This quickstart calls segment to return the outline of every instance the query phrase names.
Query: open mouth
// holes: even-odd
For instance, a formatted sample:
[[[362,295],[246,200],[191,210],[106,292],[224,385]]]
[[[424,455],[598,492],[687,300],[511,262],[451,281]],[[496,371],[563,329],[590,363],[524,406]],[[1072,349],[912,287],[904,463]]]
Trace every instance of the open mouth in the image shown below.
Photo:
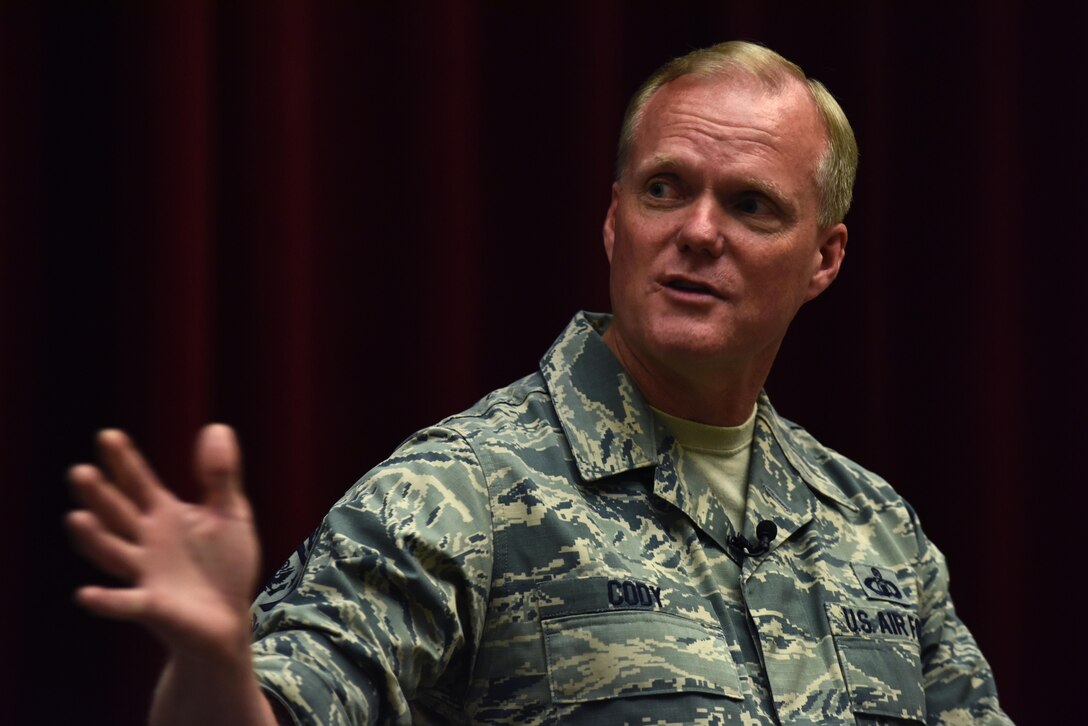
[[[715,295],[714,291],[708,286],[681,279],[676,279],[666,282],[665,286],[671,289],[684,292],[708,295]]]

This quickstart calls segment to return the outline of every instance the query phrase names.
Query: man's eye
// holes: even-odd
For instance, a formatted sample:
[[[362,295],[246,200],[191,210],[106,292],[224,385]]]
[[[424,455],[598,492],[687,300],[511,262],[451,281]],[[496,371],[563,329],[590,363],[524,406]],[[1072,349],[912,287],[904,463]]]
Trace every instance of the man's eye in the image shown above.
[[[762,214],[769,212],[769,206],[762,200],[757,197],[745,197],[740,200],[737,205],[737,209],[742,213],[751,215]]]
[[[647,191],[651,197],[659,199],[667,197],[670,192],[670,188],[668,184],[662,181],[654,181],[648,186]]]

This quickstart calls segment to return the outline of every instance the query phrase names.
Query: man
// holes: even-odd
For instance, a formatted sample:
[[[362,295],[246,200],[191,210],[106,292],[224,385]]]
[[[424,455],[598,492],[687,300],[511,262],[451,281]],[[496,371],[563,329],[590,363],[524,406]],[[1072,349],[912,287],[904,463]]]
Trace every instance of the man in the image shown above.
[[[167,643],[171,658],[155,698],[154,723],[323,724],[382,722],[579,723],[1005,723],[988,666],[950,604],[943,558],[923,534],[912,510],[884,482],[780,418],[760,391],[796,310],[832,284],[843,260],[856,151],[848,121],[826,90],[776,53],[748,43],[725,43],[667,64],[635,95],[624,123],[612,199],[604,224],[614,317],[579,314],[543,358],[539,372],[489,395],[476,406],[414,436],[348,491],[252,606],[252,646],[247,609],[256,571],[257,547],[247,503],[240,490],[238,447],[226,426],[208,426],[197,442],[196,467],[208,494],[203,506],[182,505],[160,486],[123,433],[105,431],[99,439],[113,482],[93,466],[74,467],[70,478],[89,510],[71,514],[70,526],[87,554],[105,569],[134,583],[131,589],[82,588],[77,597],[93,611],[142,623]]]

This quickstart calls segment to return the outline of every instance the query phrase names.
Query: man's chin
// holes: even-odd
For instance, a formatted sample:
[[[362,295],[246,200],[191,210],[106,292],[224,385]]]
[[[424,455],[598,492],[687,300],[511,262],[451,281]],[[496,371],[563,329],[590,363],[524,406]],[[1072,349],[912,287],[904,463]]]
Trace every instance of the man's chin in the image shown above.
[[[744,347],[732,326],[716,321],[667,316],[652,318],[645,316],[633,327],[628,324],[615,325],[606,332],[606,338],[623,337],[618,346],[628,348],[634,357],[655,368],[676,369],[680,368],[709,369],[733,366],[744,357]]]
[[[711,359],[729,356],[731,349],[736,347],[733,340],[735,336],[721,326],[701,321],[684,321],[679,324],[664,324],[655,326],[647,332],[648,343],[659,350],[662,355],[671,355]]]

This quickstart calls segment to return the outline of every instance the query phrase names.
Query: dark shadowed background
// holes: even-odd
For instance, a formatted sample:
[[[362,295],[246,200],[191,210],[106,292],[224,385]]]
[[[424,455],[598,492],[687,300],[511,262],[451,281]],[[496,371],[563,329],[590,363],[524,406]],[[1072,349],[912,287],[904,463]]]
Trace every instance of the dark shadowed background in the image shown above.
[[[167,480],[191,497],[188,451],[200,423],[222,419],[240,432],[269,575],[345,489],[409,434],[529,371],[577,308],[607,310],[607,267],[599,232],[609,196],[614,141],[627,96],[658,64],[690,49],[732,37],[761,41],[799,63],[837,96],[854,124],[862,155],[845,268],[836,286],[799,315],[767,387],[780,412],[887,479],[910,501],[951,564],[955,602],[995,669],[1005,708],[1021,724],[1074,722],[1082,642],[1079,517],[1085,512],[1086,308],[1086,12],[1043,2],[865,2],[295,3],[5,3],[0,14],[0,476],[10,575],[2,600],[6,724],[140,724],[163,656],[153,640],[129,626],[93,619],[70,604],[75,586],[102,578],[71,554],[60,520],[70,502],[63,480],[68,464],[93,457],[92,434],[103,425],[129,429]]]

